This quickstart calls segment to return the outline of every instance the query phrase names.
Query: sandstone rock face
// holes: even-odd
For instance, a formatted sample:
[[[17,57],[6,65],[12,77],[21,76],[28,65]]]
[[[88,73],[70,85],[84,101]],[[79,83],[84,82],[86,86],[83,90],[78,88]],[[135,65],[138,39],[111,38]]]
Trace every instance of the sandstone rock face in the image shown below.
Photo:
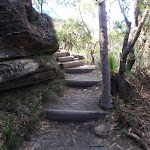
[[[57,71],[57,66],[54,61],[50,56],[56,51],[57,51],[59,47],[54,29],[53,23],[51,19],[48,15],[36,12],[32,6],[32,0],[2,0],[0,3],[0,90],[2,90],[19,87],[44,81],[49,79],[53,77]],[[41,55],[44,60],[46,57],[46,61],[40,60]]]
[[[50,56],[49,59],[47,62],[41,62],[41,60],[37,59],[24,59],[12,61],[8,61],[0,63],[0,67],[2,63],[2,68],[0,68],[0,90],[5,90],[12,89],[25,86],[39,83],[47,80],[51,80],[55,78],[57,76],[58,70],[58,66],[56,62]],[[43,57],[47,57],[49,56],[45,56]]]
[[[47,53],[51,54],[55,52],[58,48],[58,45],[56,36],[54,31],[54,27],[51,18],[45,14],[40,14],[33,9],[32,6],[31,0],[2,0],[4,1],[0,1],[0,60],[19,57],[22,56],[29,56],[37,54]]]
[[[21,87],[29,85],[35,84],[48,80],[53,79],[57,76],[58,70],[58,65],[52,57],[50,56],[44,55],[46,56],[42,56],[41,55],[42,59],[37,57],[30,59],[19,59],[8,61],[0,62],[0,90],[6,90]],[[45,60],[41,60],[45,58],[47,59]]]

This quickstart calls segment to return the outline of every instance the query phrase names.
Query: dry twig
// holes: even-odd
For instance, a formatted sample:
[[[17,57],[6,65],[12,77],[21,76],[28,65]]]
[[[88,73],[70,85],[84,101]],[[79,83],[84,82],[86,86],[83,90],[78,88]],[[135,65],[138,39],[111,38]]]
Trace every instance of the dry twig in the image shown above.
[[[42,136],[35,144],[32,148],[31,150],[35,150],[34,149],[37,145],[39,142],[44,136]]]
[[[145,139],[137,135],[138,134],[128,132],[127,135],[133,139],[135,141],[139,143],[141,147],[145,150],[150,150],[150,148],[147,143]]]
[[[75,139],[75,132],[73,130],[72,136],[73,142],[76,148],[76,150],[79,150]]]

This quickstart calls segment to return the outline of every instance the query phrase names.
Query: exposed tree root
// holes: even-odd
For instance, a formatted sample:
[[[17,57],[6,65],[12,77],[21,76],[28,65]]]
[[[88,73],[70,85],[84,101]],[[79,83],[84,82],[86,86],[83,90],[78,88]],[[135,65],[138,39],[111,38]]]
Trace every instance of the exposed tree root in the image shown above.
[[[143,136],[143,135],[138,132],[138,134],[137,131],[136,131],[133,133],[134,132],[130,133],[132,132],[127,132],[127,135],[132,138],[135,142],[139,143],[140,146],[145,150],[150,150],[150,146],[149,148],[148,143],[146,140]],[[136,133],[135,133],[135,132],[136,132]]]

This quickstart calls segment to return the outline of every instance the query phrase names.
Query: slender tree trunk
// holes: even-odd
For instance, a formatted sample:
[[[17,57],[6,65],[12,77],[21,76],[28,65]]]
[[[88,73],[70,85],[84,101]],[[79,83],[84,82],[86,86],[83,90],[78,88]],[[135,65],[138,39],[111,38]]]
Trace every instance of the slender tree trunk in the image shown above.
[[[126,58],[127,57],[123,58],[124,54],[124,52],[128,44],[128,41],[131,28],[131,24],[127,19],[126,17],[126,23],[127,21],[126,26],[126,33],[124,39],[122,50],[122,55],[120,61],[120,66],[118,74],[118,85],[119,97],[123,99],[125,100],[123,101],[127,101],[127,97],[126,88],[124,75],[126,66]]]
[[[128,55],[127,60],[126,71],[131,71],[132,68],[135,62],[135,50],[136,49],[132,48]]]
[[[91,32],[84,20],[82,16],[80,5],[80,0],[78,0],[79,8],[79,12],[82,22],[86,29],[88,33],[90,38],[91,38]]]
[[[42,9],[43,5],[43,0],[41,0],[41,13],[43,13],[43,7]]]
[[[119,98],[123,99],[126,103],[127,101],[127,96],[126,87],[124,75],[125,69],[125,61],[121,59],[120,62],[120,66],[118,74],[118,84]]]
[[[66,38],[63,40],[64,44],[64,49],[66,49],[67,45],[67,43]]]
[[[140,34],[140,33],[145,21],[148,14],[148,8],[146,9],[140,22],[138,25],[137,29],[134,32],[130,38],[129,40],[129,36],[131,27],[131,23],[129,22],[127,17],[126,16],[120,3],[120,0],[118,0],[119,5],[122,13],[124,17],[126,24],[126,33],[124,39],[122,51],[122,55],[120,59],[120,66],[118,76],[118,83],[119,97],[123,99],[125,101],[127,101],[126,87],[125,82],[124,75],[126,67],[126,63],[127,57],[129,53],[133,48]],[[135,1],[139,2],[137,0]],[[137,17],[136,18],[137,20]]]
[[[134,26],[137,27],[138,25],[138,18],[140,10],[139,5],[140,0],[135,0],[134,5]]]
[[[126,24],[126,31],[123,43],[122,50],[122,54],[120,60],[120,66],[118,74],[118,87],[119,97],[121,98],[125,101],[127,101],[126,87],[124,75],[126,66],[126,57],[123,57],[124,55],[125,50],[128,44],[129,36],[131,28],[131,24],[125,14],[122,7],[121,8],[120,0],[118,0],[120,8],[125,20]]]
[[[126,71],[131,71],[132,68],[135,62],[135,50],[136,49],[132,48],[127,57],[127,64]],[[134,27],[137,28],[139,23],[138,22],[138,18],[140,10],[139,5],[140,0],[135,0],[134,3]]]
[[[101,107],[106,108],[104,109],[108,109],[112,108],[112,106],[110,98],[110,73],[108,57],[108,44],[107,27],[107,17],[105,5],[105,0],[103,1],[98,1],[99,13],[99,32],[100,48],[101,63],[102,77],[102,92]]]

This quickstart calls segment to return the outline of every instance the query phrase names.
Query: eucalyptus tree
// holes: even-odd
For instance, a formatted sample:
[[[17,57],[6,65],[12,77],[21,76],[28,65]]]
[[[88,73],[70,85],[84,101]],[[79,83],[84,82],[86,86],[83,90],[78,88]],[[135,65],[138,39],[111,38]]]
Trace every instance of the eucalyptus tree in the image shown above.
[[[139,23],[137,27],[134,31],[135,32],[131,33],[131,23],[128,19],[121,5],[121,4],[120,0],[118,0],[119,5],[122,13],[123,14],[126,25],[126,32],[124,38],[122,49],[122,53],[120,59],[120,66],[119,70],[118,75],[119,97],[123,99],[125,100],[123,101],[127,101],[127,97],[125,81],[124,74],[126,70],[126,67],[127,57],[129,53],[133,48],[139,36],[145,21],[148,14],[148,7],[146,7],[145,12],[144,12],[140,22]],[[138,13],[135,13],[135,18],[138,18]],[[138,0],[134,0],[136,1]],[[130,35],[130,39],[129,37]]]
[[[118,75],[118,80],[117,80],[119,96],[121,98],[125,101],[127,101],[126,87],[124,74],[126,69],[126,67],[127,57],[129,53],[133,48],[140,34],[140,33],[145,21],[148,14],[148,8],[145,8],[145,12],[144,12],[140,22],[138,23],[137,20],[139,13],[134,12],[135,18],[134,16],[136,24],[139,23],[138,24],[136,28],[132,34],[131,31],[131,23],[128,19],[127,15],[126,15],[121,3],[120,0],[118,0],[119,5],[125,21],[126,25],[126,30],[123,43],[122,49],[122,53],[120,57],[120,65]],[[108,60],[108,46],[107,27],[107,23],[105,5],[105,0],[98,0],[99,11],[99,15],[100,37],[100,52],[101,56],[102,74],[102,97],[101,106],[107,109],[111,108],[112,107],[111,103],[110,94],[110,76]],[[135,0],[136,2],[138,1],[136,0]],[[137,10],[137,8],[134,9]],[[130,39],[129,37],[130,35]]]
[[[107,15],[105,5],[105,0],[98,0],[99,16],[99,35],[100,49],[101,63],[102,79],[102,94],[101,103],[101,107],[105,109],[111,109],[112,107],[111,101],[112,101],[110,97],[110,73],[108,57],[108,43],[107,26]]]
[[[46,3],[46,0],[32,0],[32,2],[38,10],[42,13],[43,13],[43,4]]]
[[[146,5],[150,5],[148,3],[148,1],[136,0],[134,2],[134,29],[133,31],[134,33],[137,28],[139,24],[139,18],[143,17],[142,16],[142,12]],[[128,57],[127,58],[127,65],[126,67],[127,71],[131,71],[132,68],[136,60],[135,52],[135,48],[133,47],[129,53]],[[147,17],[148,19],[145,20],[145,24],[148,24],[146,25],[150,24],[147,22],[149,22],[149,18]],[[146,32],[146,30],[144,31],[144,29],[141,29],[145,32]]]

